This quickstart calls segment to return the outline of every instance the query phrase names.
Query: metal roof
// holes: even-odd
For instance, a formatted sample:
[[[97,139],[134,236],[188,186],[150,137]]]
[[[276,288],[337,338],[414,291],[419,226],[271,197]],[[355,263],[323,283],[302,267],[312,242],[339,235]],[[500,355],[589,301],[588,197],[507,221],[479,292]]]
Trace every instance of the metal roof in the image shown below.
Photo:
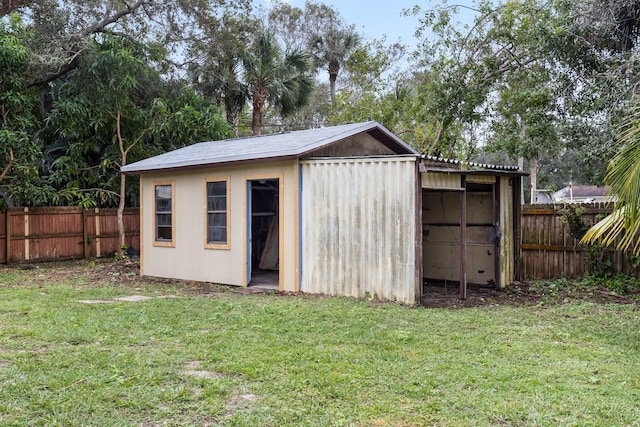
[[[258,161],[277,160],[300,157],[318,149],[335,143],[339,141],[361,133],[368,133],[398,154],[412,154],[419,155],[419,153],[379,123],[374,121],[367,122],[289,132],[285,133],[198,143],[124,166],[120,170],[125,173],[140,173],[152,171],[199,167],[231,163]]]
[[[457,165],[460,169],[456,171],[464,170],[466,172],[472,171],[487,170],[493,170],[513,172],[518,172],[519,170],[518,166],[506,166],[500,165],[484,164],[473,162],[466,162],[459,160],[433,156],[429,155],[423,155],[422,158],[428,160],[441,163]]]

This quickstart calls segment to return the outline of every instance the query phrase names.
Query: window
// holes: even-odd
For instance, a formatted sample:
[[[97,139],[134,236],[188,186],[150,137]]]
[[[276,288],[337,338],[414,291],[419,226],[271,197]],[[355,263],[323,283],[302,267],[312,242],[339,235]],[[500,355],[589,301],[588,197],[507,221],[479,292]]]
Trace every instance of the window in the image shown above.
[[[160,245],[173,246],[173,218],[173,184],[158,184],[154,186],[155,214],[155,222],[154,226],[155,230],[155,243]]]
[[[207,180],[206,185],[206,243],[207,247],[216,248],[228,248],[229,221],[228,202],[229,180]]]

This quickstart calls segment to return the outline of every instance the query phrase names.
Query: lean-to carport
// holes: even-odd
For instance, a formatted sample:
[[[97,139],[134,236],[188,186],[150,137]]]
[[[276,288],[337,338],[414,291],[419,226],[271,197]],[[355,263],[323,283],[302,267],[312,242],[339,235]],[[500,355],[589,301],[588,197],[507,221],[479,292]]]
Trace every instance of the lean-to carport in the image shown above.
[[[423,279],[428,282],[459,283],[459,298],[466,299],[467,283],[503,288],[515,279],[515,267],[518,242],[519,193],[521,172],[514,168],[471,164],[464,167],[456,161],[426,157],[420,166],[422,189],[422,227]]]

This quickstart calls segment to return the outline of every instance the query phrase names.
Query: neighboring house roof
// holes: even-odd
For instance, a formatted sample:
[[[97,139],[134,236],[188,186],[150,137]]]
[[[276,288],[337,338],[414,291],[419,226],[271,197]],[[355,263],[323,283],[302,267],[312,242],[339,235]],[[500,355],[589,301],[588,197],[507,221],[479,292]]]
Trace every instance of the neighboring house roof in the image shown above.
[[[377,139],[397,154],[419,155],[418,152],[380,124],[374,121],[368,122],[312,129],[275,134],[198,143],[121,167],[123,173],[138,173],[150,171],[167,170],[182,168],[190,168],[232,163],[256,161],[278,160],[301,157],[314,151],[355,135],[366,132]]]
[[[579,186],[566,187],[554,193],[554,197],[569,197],[572,191],[574,197],[600,197],[607,196],[611,188],[608,186],[585,186],[577,185]]]
[[[579,185],[575,186],[568,186],[554,193],[552,198],[556,201],[564,201],[569,200],[572,198],[587,201],[608,200],[613,198],[613,196],[609,195],[610,187],[608,186],[594,186]]]

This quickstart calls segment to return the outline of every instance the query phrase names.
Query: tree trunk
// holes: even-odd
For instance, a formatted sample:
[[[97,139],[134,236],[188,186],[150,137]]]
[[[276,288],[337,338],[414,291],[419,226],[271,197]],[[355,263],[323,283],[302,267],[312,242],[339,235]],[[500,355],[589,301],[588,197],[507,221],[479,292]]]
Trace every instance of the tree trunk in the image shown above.
[[[252,130],[253,135],[256,136],[261,135],[262,121],[262,116],[264,108],[265,102],[268,96],[268,92],[267,89],[261,88],[256,88],[253,92]]]
[[[524,187],[522,184],[520,187],[520,203],[523,204],[525,203],[525,198]],[[520,171],[524,171],[524,158],[522,157],[518,157],[518,170]]]
[[[336,86],[337,74],[330,74],[330,96],[332,105],[336,105]]]
[[[120,177],[120,198],[117,210],[117,224],[119,239],[119,244],[118,251],[119,259],[124,259],[125,249],[126,249],[125,238],[124,220],[123,219],[125,205],[126,181],[126,175],[121,172]],[[124,143],[121,132],[121,112],[117,111],[116,124],[117,135],[121,157],[121,168],[127,164],[127,150],[125,150]]]
[[[15,160],[14,157],[13,152],[11,148],[9,148],[9,160],[8,162],[0,174],[0,183],[1,183],[9,171],[12,167]]]
[[[537,158],[534,157],[530,159],[530,179],[531,185],[530,183],[531,192],[530,203],[534,205],[537,201]]]
[[[120,180],[120,199],[117,211],[117,224],[119,236],[119,247],[118,249],[119,259],[123,259],[126,250],[125,235],[124,222],[123,218],[125,205],[126,175],[123,173],[121,173]],[[123,157],[123,161],[122,166],[126,165],[125,155]]]
[[[338,74],[340,69],[340,65],[338,61],[334,59],[329,62],[328,71],[329,75],[330,87],[330,94],[332,106],[336,104],[336,82]]]
[[[239,120],[239,116],[240,115],[235,112],[228,110],[227,111],[226,115],[227,121],[231,127],[234,138],[238,138]]]

